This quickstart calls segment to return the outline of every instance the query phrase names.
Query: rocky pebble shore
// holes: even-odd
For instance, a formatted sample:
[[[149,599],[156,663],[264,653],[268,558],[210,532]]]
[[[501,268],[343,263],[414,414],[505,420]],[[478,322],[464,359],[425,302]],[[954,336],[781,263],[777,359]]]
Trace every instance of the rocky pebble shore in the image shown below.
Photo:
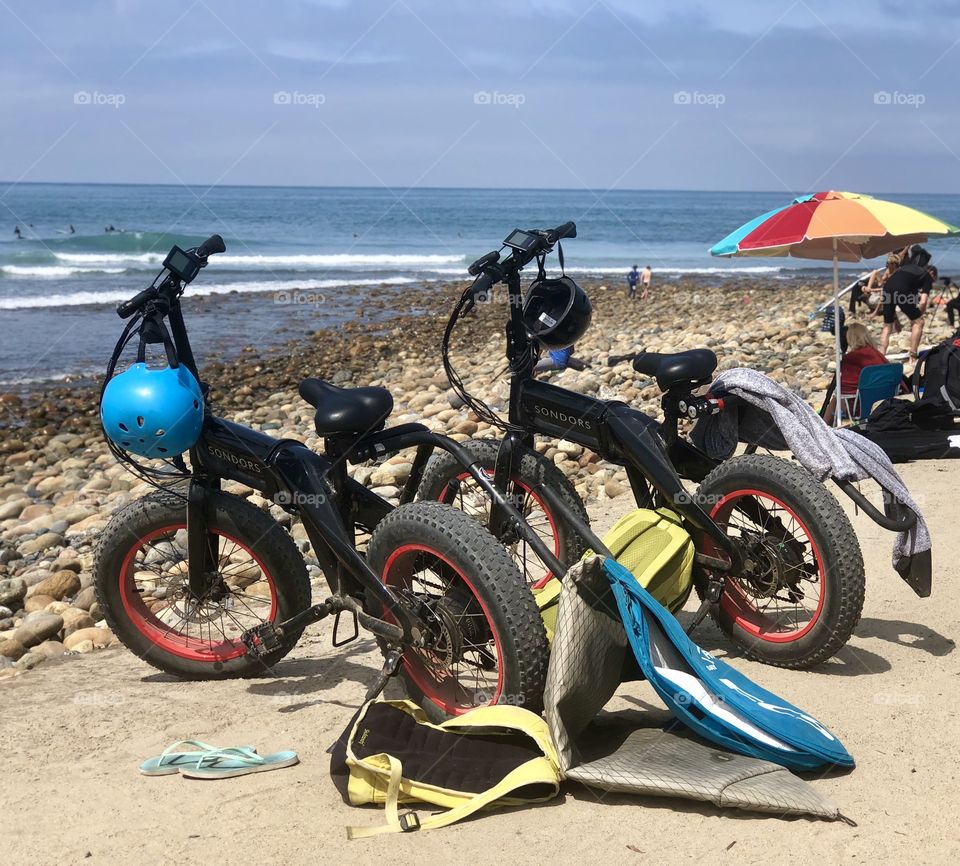
[[[117,464],[105,445],[97,418],[97,389],[92,386],[58,386],[25,394],[0,394],[0,678],[19,675],[52,657],[89,652],[117,643],[99,612],[92,586],[93,545],[115,509],[152,490]],[[661,283],[650,302],[628,302],[621,288],[584,280],[595,306],[593,325],[575,354],[593,364],[587,371],[550,374],[556,384],[599,397],[620,399],[659,415],[659,395],[654,381],[635,373],[629,363],[608,367],[606,357],[642,349],[667,352],[708,345],[720,356],[720,371],[738,366],[755,367],[812,400],[827,387],[833,368],[832,338],[806,315],[829,293],[822,284],[727,282],[709,286],[689,281]],[[419,421],[458,440],[496,435],[496,431],[464,408],[450,389],[440,363],[440,342],[447,316],[462,285],[412,290],[399,306],[399,318],[368,328],[363,318],[264,354],[246,346],[237,361],[207,365],[202,372],[211,385],[215,412],[276,436],[301,439],[312,447],[322,447],[312,427],[312,408],[297,396],[296,386],[305,375],[323,376],[340,385],[384,385],[393,391],[396,406],[391,422]],[[455,335],[454,360],[472,392],[502,411],[509,391],[503,351],[506,298],[496,297],[464,322]],[[537,448],[570,477],[586,502],[615,497],[627,490],[625,474],[574,442],[539,441]],[[386,498],[394,498],[411,470],[412,455],[404,452],[382,463],[351,467],[354,477]],[[227,485],[277,516],[305,552],[314,581],[322,579],[301,526],[278,507],[235,485]],[[947,336],[944,315],[926,342]],[[895,338],[890,351],[905,345],[905,335]]]

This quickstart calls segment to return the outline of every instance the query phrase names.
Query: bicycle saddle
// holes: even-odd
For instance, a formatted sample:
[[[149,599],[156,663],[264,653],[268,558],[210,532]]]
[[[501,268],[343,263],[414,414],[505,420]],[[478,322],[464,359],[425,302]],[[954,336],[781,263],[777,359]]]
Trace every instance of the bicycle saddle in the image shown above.
[[[319,378],[306,378],[299,384],[299,395],[315,408],[315,427],[318,434],[329,435],[340,433],[353,433],[364,434],[381,428],[394,406],[392,394],[384,388],[376,387],[341,388]]]
[[[708,349],[695,349],[682,352],[666,354],[647,352],[641,352],[633,359],[633,367],[637,372],[655,377],[659,387],[663,392],[679,386],[695,388],[707,383],[711,378],[717,366],[717,358],[714,352]]]

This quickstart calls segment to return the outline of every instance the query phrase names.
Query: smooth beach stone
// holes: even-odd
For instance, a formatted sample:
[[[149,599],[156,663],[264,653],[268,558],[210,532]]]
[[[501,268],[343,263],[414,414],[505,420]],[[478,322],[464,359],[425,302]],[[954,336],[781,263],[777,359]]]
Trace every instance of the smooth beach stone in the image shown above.
[[[71,646],[68,652],[81,653],[89,653],[94,651],[97,647],[92,640],[81,640]]]
[[[29,541],[25,542],[18,547],[20,553],[28,555],[34,553],[41,552],[55,546],[63,543],[63,539],[61,535],[52,531],[43,533],[43,534]]]
[[[24,610],[27,614],[45,610],[49,605],[57,601],[51,596],[40,593],[33,593],[24,601]]]
[[[82,561],[76,556],[65,556],[63,552],[61,555],[53,564],[52,568],[56,572],[68,570],[79,574],[83,569]]]
[[[24,510],[30,507],[30,499],[15,499],[0,503],[0,521],[17,517],[21,517]]]
[[[53,601],[48,604],[45,609],[46,612],[53,613],[63,616],[64,611],[70,609],[69,603],[64,601]]]
[[[32,647],[58,634],[63,627],[63,620],[59,615],[42,612],[38,612],[29,615],[12,634],[13,638],[28,648]]]
[[[103,648],[109,646],[113,639],[113,635],[108,629],[95,627],[88,627],[76,631],[64,639],[63,644],[67,651],[76,652],[90,651],[77,648],[85,642],[90,642],[91,648]]]
[[[64,636],[68,637],[73,633],[79,630],[95,626],[95,621],[86,610],[70,607],[61,613],[64,623]]]
[[[42,581],[32,586],[30,590],[30,596],[42,594],[50,596],[55,600],[61,600],[66,597],[74,595],[81,589],[80,580],[76,572],[71,570],[61,570]]]
[[[16,661],[26,653],[26,649],[22,643],[15,639],[9,637],[5,639],[0,639],[0,656]]]
[[[39,517],[50,514],[52,507],[49,503],[37,503],[35,504],[25,504],[19,514],[20,520],[24,522],[30,522]],[[22,500],[26,503],[29,503],[29,500]]]
[[[41,652],[35,650],[31,650],[19,658],[15,663],[16,667],[22,670],[31,670],[46,661],[48,656]]]
[[[90,607],[95,603],[96,599],[95,591],[92,585],[81,589],[73,601],[72,606],[89,612]]]
[[[32,649],[30,653],[37,653],[45,656],[49,658],[62,656],[66,651],[63,643],[57,640],[47,640]]]
[[[9,578],[0,581],[0,605],[9,608],[15,609],[20,607],[23,600],[26,595],[28,588],[26,581],[21,578]]]

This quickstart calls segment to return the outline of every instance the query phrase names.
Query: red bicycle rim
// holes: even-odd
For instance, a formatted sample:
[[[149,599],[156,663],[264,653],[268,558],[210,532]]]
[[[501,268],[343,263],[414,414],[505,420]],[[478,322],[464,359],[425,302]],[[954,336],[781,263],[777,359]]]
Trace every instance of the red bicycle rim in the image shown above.
[[[543,500],[527,486],[521,482],[516,480],[511,482],[532,499],[544,514],[549,525],[553,546],[553,553],[559,560],[560,554],[560,542],[556,522]],[[544,576],[530,584],[533,589],[543,588],[553,577],[553,572],[548,570]],[[442,492],[440,501],[450,505],[450,490],[449,486]],[[464,472],[455,479],[461,483],[467,480],[473,480],[469,473]],[[492,474],[486,471],[487,476]],[[525,544],[522,539],[519,543]]]
[[[493,625],[490,613],[471,582],[449,559],[431,548],[418,544],[408,544],[393,550],[384,565],[381,579],[385,585],[398,586],[392,579],[392,570],[402,562],[401,557],[413,557],[422,553],[432,556],[446,564],[470,591],[473,599],[480,607],[493,639],[497,655],[496,683],[492,693],[483,686],[472,692],[462,684],[458,678],[446,669],[440,670],[426,661],[429,651],[410,648],[405,651],[403,663],[407,674],[426,698],[450,715],[459,715],[479,705],[495,704],[503,691],[502,651],[499,634]]]
[[[245,649],[238,637],[234,640],[223,635],[219,641],[210,628],[209,639],[204,640],[201,627],[199,637],[192,637],[175,630],[161,620],[145,604],[141,593],[137,592],[133,566],[136,555],[149,543],[160,537],[170,537],[178,531],[186,528],[186,524],[175,524],[155,530],[138,540],[126,554],[118,577],[121,600],[127,617],[142,634],[161,650],[185,659],[208,663],[221,663],[245,654]],[[274,621],[277,615],[277,598],[275,582],[261,560],[244,544],[237,539],[218,530],[210,530],[212,534],[231,542],[249,555],[259,568],[264,581],[268,583],[271,592],[269,615],[256,622]],[[249,626],[257,624],[251,619]]]
[[[793,629],[778,628],[778,616],[770,617],[765,608],[757,607],[758,600],[749,596],[734,577],[727,578],[720,605],[725,614],[744,630],[760,640],[775,643],[785,643],[798,640],[810,631],[818,621],[822,612],[825,594],[824,565],[821,553],[805,523],[785,502],[767,492],[750,489],[732,491],[724,495],[711,511],[711,517],[723,525],[734,509],[737,500],[747,497],[752,497],[772,503],[784,511],[792,522],[796,523],[813,553],[817,568],[819,592],[815,609],[805,623],[797,622]],[[775,608],[773,614],[782,613],[781,608]],[[811,585],[809,581],[803,581],[804,588]],[[714,548],[714,555],[723,555]]]

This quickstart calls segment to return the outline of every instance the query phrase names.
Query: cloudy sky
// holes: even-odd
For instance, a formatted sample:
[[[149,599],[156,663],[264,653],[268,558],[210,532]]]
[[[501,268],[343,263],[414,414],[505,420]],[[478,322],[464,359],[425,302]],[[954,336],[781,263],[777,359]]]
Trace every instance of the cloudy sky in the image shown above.
[[[886,192],[960,192],[960,116],[956,113],[960,34],[960,3],[938,0],[894,4],[891,0],[732,0],[723,4],[613,0],[486,0],[274,0],[270,3],[215,0],[114,0],[110,2],[0,0],[0,180],[234,184],[641,188],[806,191],[829,187]]]

